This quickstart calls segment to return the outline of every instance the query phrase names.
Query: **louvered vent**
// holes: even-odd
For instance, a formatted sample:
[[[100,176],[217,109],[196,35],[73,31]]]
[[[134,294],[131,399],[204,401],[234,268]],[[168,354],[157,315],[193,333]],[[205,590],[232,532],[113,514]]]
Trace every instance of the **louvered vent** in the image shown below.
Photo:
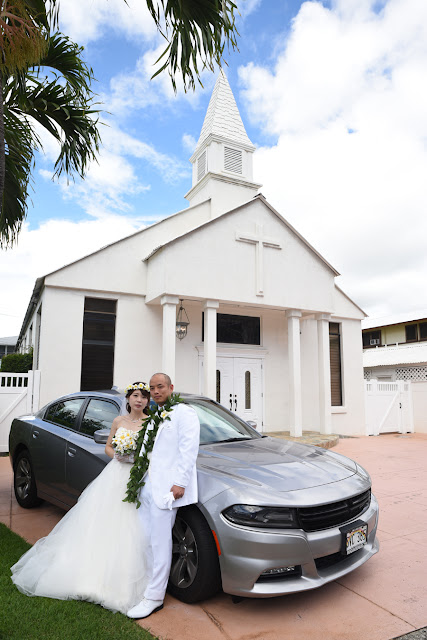
[[[227,147],[224,147],[224,170],[232,172],[242,174],[242,151]]]
[[[200,156],[198,159],[197,168],[197,181],[201,180],[206,173],[206,149]]]

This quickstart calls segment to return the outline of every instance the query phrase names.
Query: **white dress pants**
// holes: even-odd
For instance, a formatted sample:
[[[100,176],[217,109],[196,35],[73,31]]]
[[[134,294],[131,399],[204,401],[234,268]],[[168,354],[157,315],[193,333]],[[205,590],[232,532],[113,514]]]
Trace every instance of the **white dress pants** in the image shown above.
[[[138,511],[142,527],[147,533],[147,572],[149,580],[143,596],[151,600],[163,600],[165,595],[172,561],[172,531],[175,521],[177,509],[159,509],[153,501],[150,480],[149,475],[141,491],[141,505]]]

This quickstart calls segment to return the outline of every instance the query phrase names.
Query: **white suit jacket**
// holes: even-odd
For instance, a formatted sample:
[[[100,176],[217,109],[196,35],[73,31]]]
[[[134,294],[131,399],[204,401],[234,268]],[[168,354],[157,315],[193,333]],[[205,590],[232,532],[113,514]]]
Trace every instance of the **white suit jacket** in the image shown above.
[[[159,428],[151,455],[149,473],[153,499],[156,505],[161,509],[165,508],[164,496],[169,493],[174,484],[185,488],[185,492],[183,497],[173,502],[173,508],[195,503],[198,499],[196,461],[199,449],[200,424],[195,410],[187,405],[180,403],[173,407],[169,420],[163,421]]]

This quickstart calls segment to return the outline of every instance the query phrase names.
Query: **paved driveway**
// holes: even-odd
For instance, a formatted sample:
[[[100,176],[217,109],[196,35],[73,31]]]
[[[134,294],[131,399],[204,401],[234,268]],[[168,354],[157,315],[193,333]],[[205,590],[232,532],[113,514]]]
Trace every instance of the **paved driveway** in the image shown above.
[[[379,537],[381,544],[380,552],[366,564],[348,576],[315,591],[265,600],[247,599],[233,605],[231,598],[223,594],[197,605],[185,605],[167,595],[164,609],[141,623],[155,635],[168,640],[321,640],[388,640],[427,625],[427,435],[416,434],[404,435],[389,434],[380,436],[342,439],[334,450],[355,459],[368,469],[373,479],[373,489],[380,503]],[[9,459],[0,457],[0,520],[31,542],[48,533],[63,514],[61,510],[46,504],[36,510],[28,511],[19,507],[11,497],[11,476]]]

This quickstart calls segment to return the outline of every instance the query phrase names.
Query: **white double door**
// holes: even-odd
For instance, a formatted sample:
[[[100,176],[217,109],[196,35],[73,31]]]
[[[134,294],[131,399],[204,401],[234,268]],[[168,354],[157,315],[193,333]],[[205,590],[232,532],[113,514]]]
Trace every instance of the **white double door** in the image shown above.
[[[263,418],[262,375],[262,360],[258,358],[250,358],[221,356],[217,358],[216,383],[216,400],[246,421],[256,421],[258,431],[262,431]]]

